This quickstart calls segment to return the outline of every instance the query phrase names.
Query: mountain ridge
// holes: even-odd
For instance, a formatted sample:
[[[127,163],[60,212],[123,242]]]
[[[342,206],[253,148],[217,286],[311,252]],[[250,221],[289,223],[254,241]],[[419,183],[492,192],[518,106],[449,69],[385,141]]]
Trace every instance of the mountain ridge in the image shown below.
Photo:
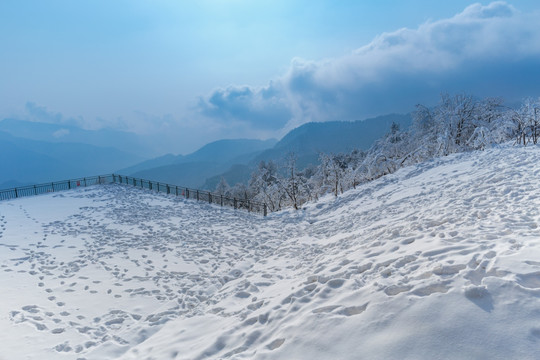
[[[0,164],[10,171],[0,172],[0,187],[9,187],[88,176],[112,172],[120,166],[142,160],[138,156],[124,152],[112,147],[98,147],[93,145],[78,143],[67,143],[63,142],[53,143],[15,137],[0,130]]]

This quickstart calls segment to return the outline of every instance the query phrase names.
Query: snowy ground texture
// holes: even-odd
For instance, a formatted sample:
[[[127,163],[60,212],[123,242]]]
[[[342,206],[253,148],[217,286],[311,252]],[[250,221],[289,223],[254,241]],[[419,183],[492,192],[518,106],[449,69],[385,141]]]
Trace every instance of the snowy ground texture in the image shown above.
[[[481,152],[459,154],[401,170],[334,199],[330,196],[300,212],[286,211],[265,218],[120,185],[108,185],[0,203],[0,359],[429,359],[538,359],[540,349],[540,148],[504,146]]]

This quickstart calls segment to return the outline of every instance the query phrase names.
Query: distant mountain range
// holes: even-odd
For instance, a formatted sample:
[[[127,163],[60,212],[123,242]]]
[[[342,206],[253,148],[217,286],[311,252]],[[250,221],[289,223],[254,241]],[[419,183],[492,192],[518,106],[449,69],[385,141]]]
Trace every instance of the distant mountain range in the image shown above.
[[[291,131],[279,141],[274,139],[266,140],[240,139],[215,141],[186,156],[169,154],[149,159],[153,151],[139,135],[113,130],[86,130],[75,127],[7,119],[0,122],[0,164],[3,169],[0,173],[0,188],[109,173],[113,172],[163,182],[196,188],[214,189],[222,176],[232,185],[249,180],[251,173],[261,160],[273,160],[279,163],[290,153],[296,154],[299,168],[317,164],[319,154],[347,152],[356,148],[366,150],[378,139],[388,132],[393,121],[405,129],[411,124],[411,116],[391,114],[361,121],[341,122],[307,123]]]
[[[283,158],[289,153],[293,153],[297,156],[299,167],[303,168],[311,164],[317,164],[319,153],[334,153],[349,152],[355,149],[367,150],[380,138],[389,131],[392,123],[397,123],[403,129],[409,127],[412,121],[410,115],[390,114],[360,121],[346,122],[335,121],[327,122],[307,123],[289,132],[272,148],[257,156],[254,160],[257,164],[261,160],[278,160]]]
[[[141,157],[121,151],[111,147],[101,147],[79,143],[57,143],[25,139],[13,136],[5,132],[0,131],[0,165],[2,169],[0,173],[0,189],[10,187],[88,176],[110,173],[121,167],[141,161]]]
[[[154,151],[149,141],[142,136],[133,133],[108,129],[92,130],[87,130],[74,126],[35,122],[13,119],[5,119],[0,122],[0,131],[8,133],[14,137],[53,143],[78,143],[102,147],[114,147],[128,153],[136,155],[140,158],[150,158],[159,154]]]
[[[299,168],[304,168],[318,163],[318,157],[320,153],[334,153],[347,152],[356,148],[366,150],[378,139],[388,132],[393,121],[398,124],[403,130],[412,124],[410,115],[391,114],[361,121],[347,122],[341,122],[307,123],[291,131],[278,142],[271,140],[263,142],[256,140],[222,140],[206,145],[194,153],[184,156],[167,155],[143,162],[127,169],[123,169],[121,173],[180,185],[213,190],[222,176],[231,185],[241,182],[247,183],[251,174],[261,160],[273,160],[280,163],[289,153],[293,153],[297,156]]]
[[[225,171],[235,164],[246,164],[263,151],[271,148],[276,144],[277,140],[273,139],[268,140],[236,139],[234,140],[219,140],[208,144],[193,153],[184,156],[182,155],[175,156],[170,154],[146,161],[126,169],[119,170],[119,173],[185,186],[198,188],[203,184],[208,177],[212,177]]]
[[[288,154],[293,153],[297,158],[297,165],[301,169],[318,164],[319,153],[336,153],[349,152],[355,149],[367,150],[380,138],[388,132],[392,123],[397,123],[403,130],[409,127],[412,121],[410,114],[390,114],[360,121],[346,122],[335,121],[331,122],[307,123],[289,132],[272,148],[265,151],[256,156],[249,162],[243,165],[238,165],[221,174],[208,178],[201,188],[212,190],[216,187],[222,176],[231,185],[241,182],[247,183],[260,161],[272,160],[280,163]]]

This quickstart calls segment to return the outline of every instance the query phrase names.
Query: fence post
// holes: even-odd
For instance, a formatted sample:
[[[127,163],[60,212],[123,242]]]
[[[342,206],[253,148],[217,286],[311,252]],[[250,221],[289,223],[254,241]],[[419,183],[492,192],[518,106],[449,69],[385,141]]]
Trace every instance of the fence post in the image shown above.
[[[263,208],[263,216],[265,216],[266,218],[267,214],[267,205],[268,204],[264,203]]]
[[[68,189],[71,189],[71,180],[68,180]]]
[[[196,200],[199,201],[199,192],[200,191],[196,190]]]
[[[208,195],[209,197],[209,203],[212,204],[212,195],[209,191]]]
[[[220,201],[221,206],[223,207],[223,195],[220,195],[221,198]]]
[[[238,199],[234,198],[234,209],[237,209],[237,200]]]
[[[101,176],[98,176],[98,184],[101,184]]]
[[[185,190],[185,198],[188,199],[189,199],[189,190],[187,187]]]
[[[32,186],[34,187],[34,195],[37,195],[37,190],[36,185]]]
[[[165,185],[167,186],[167,194],[170,194],[170,188],[169,184]]]
[[[152,190],[152,183],[153,182],[149,181],[149,189]]]
[[[15,196],[17,199],[18,197],[18,193],[17,188],[14,188]]]
[[[86,188],[87,185],[86,178],[84,178],[84,185]]]
[[[52,193],[53,192],[55,191],[54,187],[54,183],[52,181],[51,185],[52,189]]]

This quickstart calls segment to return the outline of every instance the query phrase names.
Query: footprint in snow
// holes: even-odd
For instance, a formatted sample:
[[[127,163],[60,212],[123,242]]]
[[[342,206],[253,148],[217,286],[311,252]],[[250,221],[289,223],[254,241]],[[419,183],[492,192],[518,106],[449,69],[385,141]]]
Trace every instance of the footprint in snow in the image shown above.
[[[285,341],[285,339],[284,338],[280,338],[273,341],[266,346],[269,350],[274,350],[282,346]]]

